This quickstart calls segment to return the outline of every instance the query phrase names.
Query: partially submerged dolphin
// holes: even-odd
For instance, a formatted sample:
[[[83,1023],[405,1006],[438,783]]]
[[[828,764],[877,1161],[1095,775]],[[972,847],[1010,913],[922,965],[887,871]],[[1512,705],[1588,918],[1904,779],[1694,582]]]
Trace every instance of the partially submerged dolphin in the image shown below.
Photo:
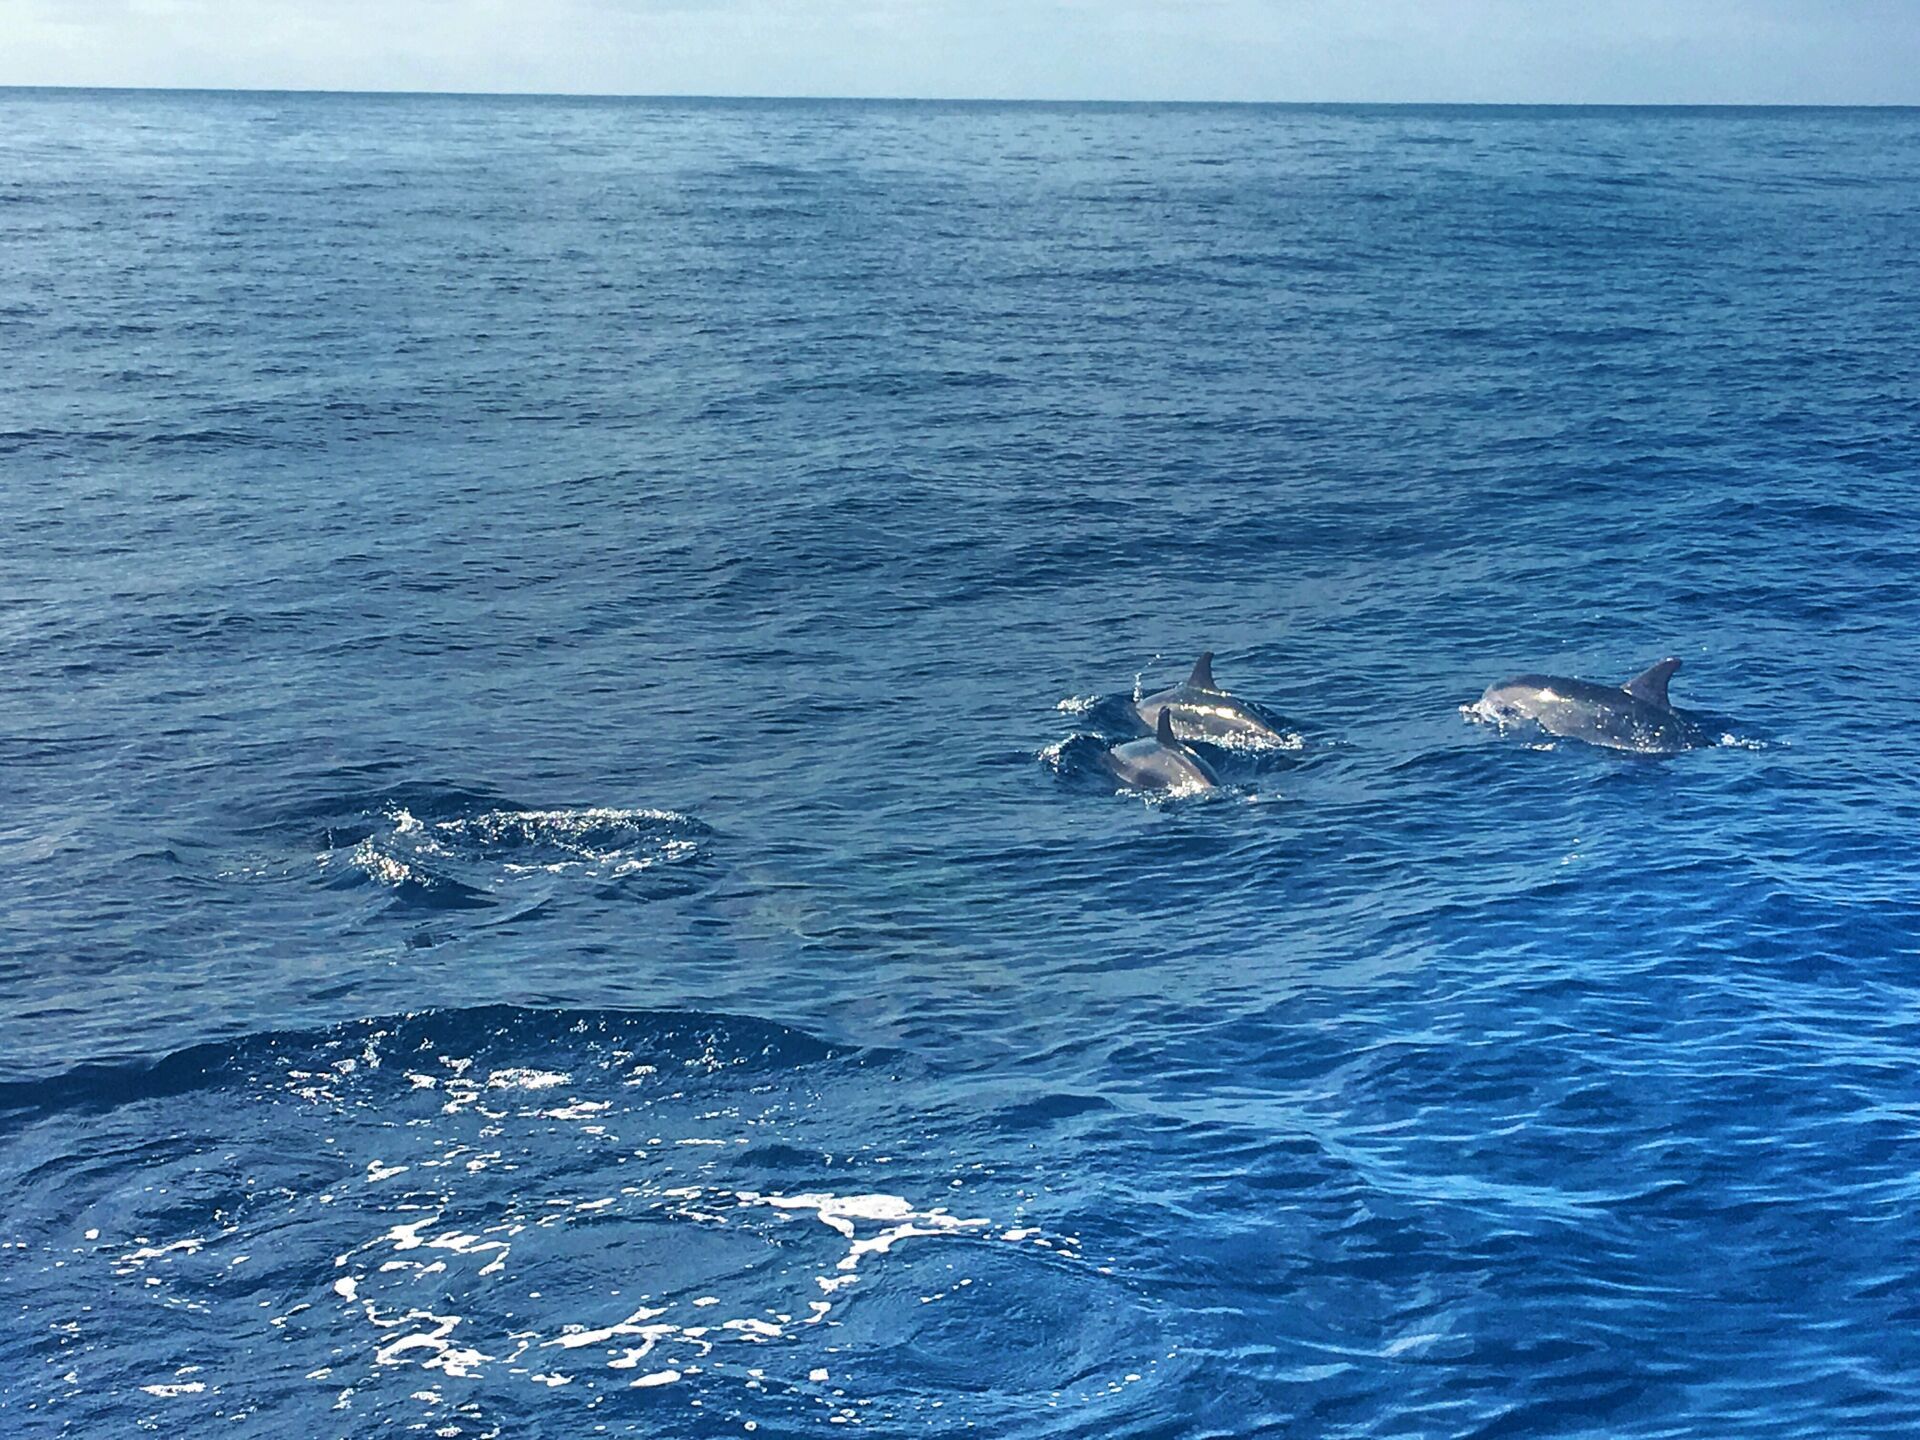
[[[1668,657],[1620,687],[1556,676],[1522,675],[1488,687],[1480,703],[1480,710],[1502,724],[1529,719],[1551,734],[1609,748],[1650,753],[1669,753],[1706,744],[1705,732],[1669,704],[1668,683],[1682,661]]]
[[[1187,739],[1201,739],[1229,743],[1249,741],[1280,745],[1287,740],[1259,710],[1216,686],[1211,669],[1212,651],[1202,653],[1186,681],[1135,701],[1135,710],[1150,729],[1158,729],[1162,715],[1171,715],[1176,733]]]
[[[1105,752],[1101,763],[1124,785],[1131,789],[1179,793],[1216,788],[1219,783],[1211,768],[1174,734],[1170,710],[1161,708],[1155,736],[1114,746]]]

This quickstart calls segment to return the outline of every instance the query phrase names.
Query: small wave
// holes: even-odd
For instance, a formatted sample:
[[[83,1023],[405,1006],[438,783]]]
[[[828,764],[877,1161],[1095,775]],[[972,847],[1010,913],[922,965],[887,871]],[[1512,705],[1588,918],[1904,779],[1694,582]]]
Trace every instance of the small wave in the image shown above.
[[[383,848],[370,837],[357,843],[346,855],[348,865],[405,900],[430,908],[449,909],[486,909],[494,903],[482,890],[436,872],[416,857],[406,858]],[[323,867],[329,865],[332,857],[324,855],[319,858]]]
[[[574,870],[618,876],[691,859],[699,852],[697,836],[705,829],[687,815],[659,809],[596,808],[573,810],[494,810],[471,818],[440,821],[432,828],[446,845],[463,847],[479,858],[503,860],[510,870],[540,869],[554,874]]]
[[[567,877],[601,883],[620,883],[699,860],[709,831],[692,816],[660,809],[595,807],[572,809],[489,808],[475,813],[423,820],[408,805],[395,802],[381,810],[381,823],[344,850],[327,849],[316,858],[323,871],[341,868],[391,890],[402,901],[443,909],[482,908],[495,904],[494,894],[530,876]]]
[[[1058,779],[1091,791],[1108,792],[1113,788],[1112,776],[1100,762],[1108,747],[1107,739],[1099,735],[1086,732],[1077,732],[1040,748],[1035,754],[1035,760],[1047,769]]]
[[[593,1073],[648,1055],[618,1073],[626,1081],[661,1073],[663,1060],[682,1074],[781,1070],[829,1061],[856,1052],[773,1023],[714,1012],[539,1009],[508,1004],[454,1009],[427,1009],[310,1030],[275,1031],[195,1046],[154,1059],[83,1064],[54,1076],[0,1083],[0,1112],[97,1110],[225,1087],[284,1090],[305,1099],[340,1098],[329,1077],[350,1078],[363,1089],[371,1077],[403,1077],[389,1088],[402,1093],[427,1088],[463,1096],[468,1085],[484,1090],[552,1088],[542,1077]],[[470,1056],[451,1068],[451,1078],[425,1086],[407,1077],[407,1062],[415,1056]],[[476,1057],[524,1054],[543,1058],[542,1063],[502,1060],[480,1071]]]

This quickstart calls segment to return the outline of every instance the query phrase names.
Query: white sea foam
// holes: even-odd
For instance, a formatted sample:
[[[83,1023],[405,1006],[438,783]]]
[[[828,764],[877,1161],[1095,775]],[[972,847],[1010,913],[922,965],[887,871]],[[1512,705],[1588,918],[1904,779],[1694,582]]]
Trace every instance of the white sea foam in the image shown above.
[[[566,1121],[585,1119],[605,1114],[611,1109],[611,1102],[575,1100],[566,1105],[538,1112],[542,1117]]]
[[[385,887],[428,886],[456,876],[463,884],[486,892],[523,876],[573,874],[617,878],[691,860],[699,855],[698,822],[684,814],[660,809],[595,807],[576,809],[493,810],[426,823],[402,805],[384,811],[387,827],[362,839],[345,853],[345,860]],[[333,863],[338,852],[324,851],[317,858],[323,868]]]
[[[579,1201],[557,1196],[543,1202],[537,1215],[482,1226],[449,1224],[447,1214],[435,1209],[389,1223],[378,1239],[341,1258],[356,1270],[331,1282],[334,1294],[375,1331],[371,1362],[379,1368],[415,1366],[457,1378],[505,1372],[546,1387],[644,1371],[626,1383],[641,1389],[673,1384],[707,1368],[723,1347],[787,1345],[829,1320],[844,1291],[905,1246],[997,1237],[1004,1243],[1050,1243],[1036,1227],[997,1225],[985,1216],[958,1214],[887,1192],[761,1192],[694,1185],[658,1189],[631,1185],[614,1195]],[[448,1308],[405,1303],[414,1280],[426,1273],[412,1257],[428,1252],[490,1261],[465,1273],[476,1281],[498,1270],[516,1233],[532,1223],[548,1227],[615,1215],[619,1204],[648,1197],[674,1203],[673,1215],[698,1223],[728,1225],[756,1214],[815,1223],[835,1242],[792,1277],[816,1288],[817,1299],[798,1294],[784,1307],[759,1296],[753,1308],[733,1305],[722,1288],[639,1299],[613,1319],[518,1329],[497,1338],[463,1338],[470,1323]],[[530,1348],[573,1357],[558,1370],[531,1365]],[[972,1278],[960,1276],[926,1303],[956,1292]],[[529,1298],[541,1298],[536,1276],[522,1276]],[[1058,1254],[1072,1255],[1071,1241],[1059,1240]],[[446,1294],[460,1294],[459,1281],[448,1281]]]
[[[404,861],[378,848],[370,838],[362,841],[349,853],[349,860],[379,883],[396,888],[419,878],[415,871]]]
[[[375,1349],[375,1365],[391,1366],[402,1362],[403,1357],[457,1378],[472,1378],[491,1357],[479,1350],[453,1343],[453,1334],[463,1322],[463,1316],[441,1315],[417,1307],[395,1318],[382,1318],[372,1303],[366,1305],[367,1318],[376,1326],[393,1327],[425,1322],[432,1328],[410,1331]],[[423,1360],[415,1356],[417,1351],[428,1352]]]
[[[1279,752],[1294,753],[1304,750],[1306,741],[1301,733],[1288,731],[1267,735],[1248,733],[1238,733],[1206,737],[1207,742],[1220,748],[1244,753],[1259,754]]]
[[[1078,737],[1068,737],[1042,747],[1036,754],[1035,759],[1057,771],[1062,768],[1062,760],[1066,747]]]
[[[123,1257],[125,1261],[132,1263],[140,1263],[166,1255],[177,1253],[193,1253],[202,1248],[207,1242],[198,1236],[158,1246],[143,1245]]]
[[[688,1082],[736,1062],[726,1040],[705,1035],[675,1056],[606,1047],[597,1029],[536,1050],[466,1054],[435,1018],[429,1029],[368,1030],[279,1071],[300,1089],[323,1085],[343,1114],[384,1096],[394,1123],[360,1135],[340,1174],[305,1197],[337,1225],[356,1212],[364,1225],[302,1303],[260,1318],[284,1339],[310,1342],[322,1334],[331,1349],[306,1359],[361,1418],[409,1391],[445,1418],[465,1391],[441,1378],[583,1390],[697,1381],[699,1393],[756,1360],[774,1377],[755,1385],[786,1387],[850,1336],[849,1299],[892,1278],[929,1305],[957,1295],[972,1276],[951,1273],[929,1286],[927,1272],[964,1268],[969,1252],[994,1265],[1010,1218],[956,1202],[943,1185],[929,1197],[877,1189],[757,1191],[700,1183],[729,1147],[749,1142],[758,1119],[731,1087],[721,1099],[693,1093]],[[266,1260],[259,1237],[223,1247],[224,1233],[175,1240],[137,1235],[115,1247],[130,1267],[158,1267],[169,1288],[192,1282],[165,1260],[214,1248],[186,1273],[230,1265],[239,1249]],[[600,1170],[605,1184],[582,1190],[580,1174],[528,1163],[561,1125],[627,1172]],[[662,1106],[619,1085],[641,1069],[664,1073],[661,1092],[692,1103]],[[618,1256],[612,1290],[587,1288],[578,1256]],[[625,1138],[587,1141],[588,1128],[626,1130]],[[1028,1227],[1018,1243],[1057,1241]],[[354,1138],[323,1118],[326,1134]],[[675,1233],[699,1238],[676,1247]]]
[[[482,857],[525,851],[539,858],[502,861],[508,872],[561,874],[580,869],[623,875],[695,857],[699,848],[696,841],[675,831],[697,823],[682,813],[656,809],[596,807],[576,810],[500,810],[438,822],[436,832]]]

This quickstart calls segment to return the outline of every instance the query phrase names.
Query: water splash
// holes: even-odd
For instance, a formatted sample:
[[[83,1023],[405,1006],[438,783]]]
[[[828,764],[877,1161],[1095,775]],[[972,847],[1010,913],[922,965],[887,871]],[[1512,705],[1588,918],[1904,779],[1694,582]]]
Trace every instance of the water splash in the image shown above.
[[[325,850],[316,859],[323,871],[346,867],[407,898],[446,908],[481,908],[525,878],[552,877],[598,883],[623,883],[700,860],[709,831],[691,815],[651,808],[497,809],[424,821],[403,804],[392,804],[380,811],[380,823],[345,851]]]

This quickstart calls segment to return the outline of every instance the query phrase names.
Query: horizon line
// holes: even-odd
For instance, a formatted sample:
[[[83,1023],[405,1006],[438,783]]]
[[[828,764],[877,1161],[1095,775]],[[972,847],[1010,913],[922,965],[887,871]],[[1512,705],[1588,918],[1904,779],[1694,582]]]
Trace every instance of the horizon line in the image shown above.
[[[1233,108],[1672,110],[1725,111],[1764,110],[1920,110],[1920,102],[1802,101],[1359,100],[1195,99],[1190,98],[1014,97],[939,95],[844,95],[805,93],[734,94],[681,92],[337,88],[333,87],[39,84],[0,82],[0,92],[97,93],[140,95],[231,95],[387,98],[494,99],[651,102],[903,104],[989,106],[1073,106]]]

